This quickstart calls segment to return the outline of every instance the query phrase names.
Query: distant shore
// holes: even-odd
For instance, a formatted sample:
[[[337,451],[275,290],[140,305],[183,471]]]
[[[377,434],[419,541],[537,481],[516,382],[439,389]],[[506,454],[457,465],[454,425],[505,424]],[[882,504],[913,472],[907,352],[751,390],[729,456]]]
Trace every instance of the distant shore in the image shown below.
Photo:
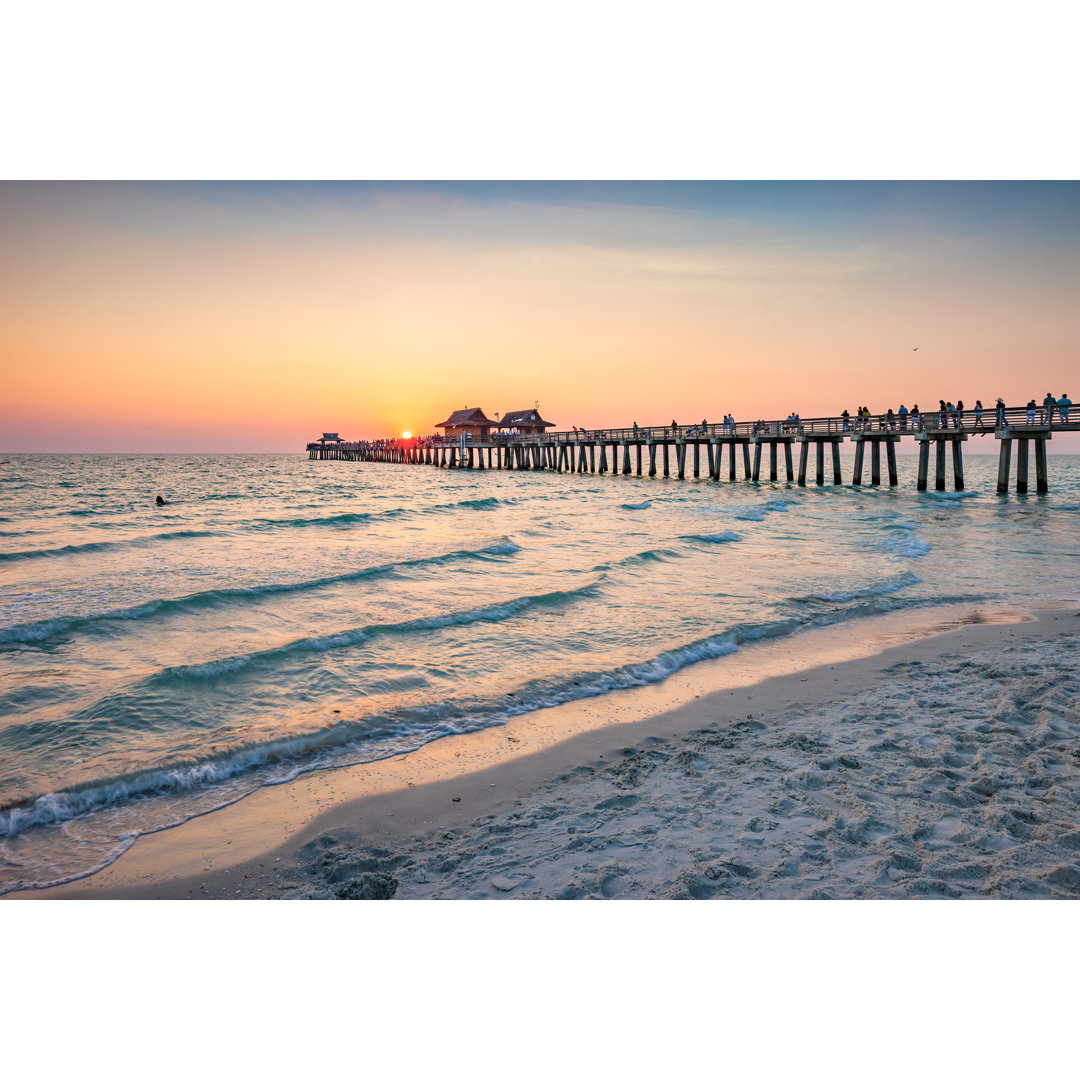
[[[858,620],[753,647],[682,672],[663,683],[521,716],[505,726],[436,741],[411,754],[368,765],[325,771],[255,793],[231,807],[139,840],[111,866],[91,877],[49,889],[11,894],[11,898],[204,898],[879,897],[932,896],[1080,897],[1077,761],[1080,635],[1076,605],[1026,614],[967,605]]]

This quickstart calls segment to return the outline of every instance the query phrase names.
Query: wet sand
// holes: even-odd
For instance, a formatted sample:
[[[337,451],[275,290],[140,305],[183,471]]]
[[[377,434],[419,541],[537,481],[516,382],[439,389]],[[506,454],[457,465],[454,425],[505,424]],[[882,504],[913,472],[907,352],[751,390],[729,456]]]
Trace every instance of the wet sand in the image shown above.
[[[1077,756],[1080,628],[1073,605],[1039,612],[977,608],[930,609],[848,623],[757,645],[677,674],[663,683],[519,717],[505,726],[438,741],[402,758],[314,774],[257,792],[234,806],[139,840],[111,866],[86,879],[50,889],[11,894],[12,898],[706,898],[976,896],[1053,898],[1080,895],[1080,760]]]

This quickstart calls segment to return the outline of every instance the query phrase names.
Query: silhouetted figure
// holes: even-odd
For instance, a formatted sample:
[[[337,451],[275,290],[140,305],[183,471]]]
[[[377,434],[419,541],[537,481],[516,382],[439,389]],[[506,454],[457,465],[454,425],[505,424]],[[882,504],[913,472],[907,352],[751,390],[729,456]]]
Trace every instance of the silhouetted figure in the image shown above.
[[[162,498],[159,494],[156,498],[156,506],[163,506],[168,505],[167,501]]]

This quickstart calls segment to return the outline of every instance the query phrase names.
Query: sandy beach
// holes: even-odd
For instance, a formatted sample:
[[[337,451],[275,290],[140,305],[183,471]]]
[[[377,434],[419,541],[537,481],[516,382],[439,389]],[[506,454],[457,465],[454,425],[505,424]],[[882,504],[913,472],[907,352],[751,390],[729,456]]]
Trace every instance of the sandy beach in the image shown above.
[[[11,894],[22,898],[354,898],[361,899],[1074,897],[1080,895],[1079,625],[1075,606],[1042,611],[926,611],[809,632],[793,643],[765,643],[653,686],[524,716],[503,727],[440,740],[401,758],[322,773],[258,792],[233,807],[141,839],[110,867],[88,878],[46,890]]]

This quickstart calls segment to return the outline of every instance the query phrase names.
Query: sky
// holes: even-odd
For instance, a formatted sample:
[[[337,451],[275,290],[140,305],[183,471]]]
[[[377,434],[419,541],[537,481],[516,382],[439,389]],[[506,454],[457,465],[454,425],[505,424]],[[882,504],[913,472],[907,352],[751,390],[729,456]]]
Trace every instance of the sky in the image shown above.
[[[844,408],[934,407],[939,398],[1017,404],[1052,393],[1080,399],[1080,184],[1072,182],[231,182],[0,182],[0,450],[7,452],[290,452],[329,430],[349,439],[428,433],[454,409],[481,406],[489,416],[535,405],[560,429],[713,420],[837,415]],[[1052,450],[1080,452],[1080,438],[1058,437]]]

